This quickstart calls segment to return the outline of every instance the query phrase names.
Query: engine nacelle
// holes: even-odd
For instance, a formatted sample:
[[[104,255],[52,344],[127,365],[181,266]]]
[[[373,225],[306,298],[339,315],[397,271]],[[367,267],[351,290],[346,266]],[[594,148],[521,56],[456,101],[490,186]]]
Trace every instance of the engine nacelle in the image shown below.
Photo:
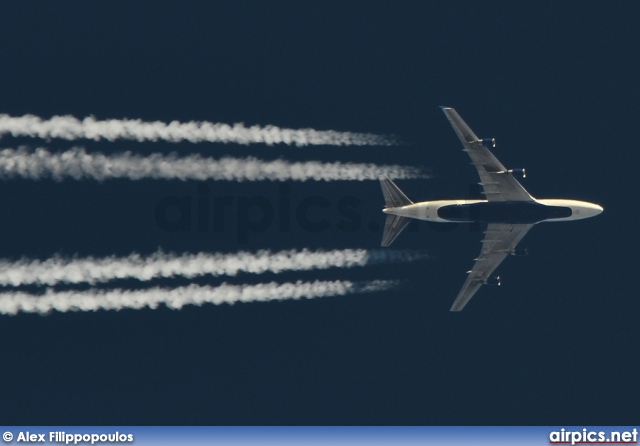
[[[500,276],[494,276],[487,278],[484,282],[484,284],[491,285],[501,286],[501,281]]]
[[[508,171],[508,172],[515,176],[518,176],[522,178],[526,178],[526,169],[524,168],[515,168]]]
[[[485,147],[490,148],[491,148],[496,146],[496,142],[495,138],[485,138],[481,140],[481,142]]]
[[[511,256],[512,255],[517,256],[527,256],[528,254],[528,249],[526,248],[516,248],[510,251]]]
[[[494,172],[494,173],[503,174],[508,174],[514,176],[518,176],[521,178],[526,178],[526,169],[524,168],[514,168],[516,169],[511,169],[507,170]]]

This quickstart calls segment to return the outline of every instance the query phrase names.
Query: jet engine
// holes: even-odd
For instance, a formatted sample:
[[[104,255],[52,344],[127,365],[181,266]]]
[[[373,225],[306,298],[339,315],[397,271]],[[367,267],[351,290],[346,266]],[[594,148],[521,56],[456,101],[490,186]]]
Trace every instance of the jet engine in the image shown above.
[[[528,249],[526,248],[516,248],[510,251],[511,256],[512,255],[517,256],[527,256],[528,254]]]
[[[519,176],[521,178],[526,178],[526,169],[524,168],[515,168],[508,171],[508,172],[515,176]]]
[[[515,176],[519,176],[521,178],[526,178],[526,169],[524,168],[514,168],[516,169],[511,169],[507,170],[494,172],[494,173],[503,174],[507,174]]]
[[[496,142],[495,138],[485,138],[481,140],[481,142],[485,147],[489,148],[494,147],[496,146]]]
[[[495,285],[499,286],[501,285],[501,281],[500,276],[492,276],[494,277],[490,277],[485,280],[484,283],[488,285]]]

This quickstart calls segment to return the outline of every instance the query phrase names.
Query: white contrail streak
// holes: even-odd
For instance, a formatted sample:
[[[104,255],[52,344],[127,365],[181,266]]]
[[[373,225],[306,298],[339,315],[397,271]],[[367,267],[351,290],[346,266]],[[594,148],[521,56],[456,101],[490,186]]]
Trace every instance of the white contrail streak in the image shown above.
[[[16,150],[9,148],[0,150],[0,179],[22,178],[35,180],[46,179],[63,180],[68,178],[78,180],[90,179],[101,181],[108,179],[127,179],[132,180],[155,179],[205,180],[252,181],[270,180],[275,181],[294,180],[298,181],[319,180],[329,181],[342,180],[373,180],[385,175],[394,178],[402,179],[427,177],[418,168],[395,165],[384,165],[349,163],[324,163],[316,161],[298,162],[290,162],[282,160],[266,161],[253,158],[240,159],[227,157],[215,159],[195,154],[181,157],[157,153],[146,156],[142,156],[127,152],[116,154],[91,153],[77,147],[63,152],[53,153],[43,148],[39,148],[34,151],[23,147]]]
[[[183,122],[173,121],[168,124],[163,122],[147,122],[126,119],[96,120],[93,116],[80,120],[72,116],[55,116],[47,120],[31,115],[16,117],[0,113],[0,135],[7,134],[49,139],[54,138],[69,140],[85,139],[114,141],[119,140],[184,142],[186,141],[194,143],[203,142],[249,144],[284,144],[297,146],[322,145],[344,146],[349,145],[392,145],[396,143],[390,138],[374,134],[315,130],[311,129],[287,129],[269,125],[264,127],[258,126],[245,127],[243,123],[229,124],[205,122]]]
[[[148,307],[154,309],[163,304],[172,309],[179,309],[186,305],[201,305],[205,303],[222,304],[227,303],[281,300],[311,298],[388,290],[398,284],[394,281],[371,281],[367,282],[329,281],[301,282],[279,284],[274,282],[254,285],[235,285],[223,284],[217,287],[191,285],[172,289],[154,288],[142,290],[124,290],[118,289],[110,290],[64,291],[56,292],[50,290],[42,295],[35,295],[23,292],[8,292],[0,294],[0,314],[15,315],[20,312],[45,314],[55,310],[60,312],[135,309]]]
[[[23,259],[15,262],[5,259],[0,259],[0,286],[45,285],[87,283],[91,284],[102,283],[117,279],[136,279],[142,281],[147,281],[159,278],[179,277],[192,278],[205,275],[220,276],[234,276],[240,273],[249,273],[258,274],[267,272],[278,273],[285,271],[295,271],[337,268],[347,268],[392,262],[408,262],[426,258],[427,254],[423,251],[401,250],[377,250],[351,249],[327,251],[312,251],[306,249],[281,251],[273,253],[269,251],[226,253],[204,253],[176,255],[158,252],[146,257],[134,253],[126,257],[84,258],[66,258],[57,256],[45,260]]]

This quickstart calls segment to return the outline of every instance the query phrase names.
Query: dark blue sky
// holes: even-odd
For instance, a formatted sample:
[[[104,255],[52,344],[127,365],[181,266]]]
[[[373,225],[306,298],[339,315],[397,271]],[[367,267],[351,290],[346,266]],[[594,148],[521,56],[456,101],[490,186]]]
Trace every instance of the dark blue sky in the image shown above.
[[[637,138],[639,91],[637,6],[630,2],[366,2],[136,1],[85,2],[5,1],[0,6],[0,112],[17,116],[28,113],[46,117],[59,114],[152,120],[200,120],[394,134],[407,143],[398,147],[317,147],[309,148],[157,143],[84,143],[90,151],[176,152],[308,160],[412,164],[428,168],[435,178],[397,182],[413,200],[466,196],[478,177],[438,105],[454,106],[478,135],[497,138],[496,156],[508,167],[527,167],[526,188],[537,198],[577,198],[602,204],[606,212],[593,220],[537,226],[521,242],[531,252],[528,258],[510,258],[499,268],[503,287],[482,289],[461,314],[448,311],[479,249],[482,234],[466,226],[446,228],[415,223],[393,246],[431,251],[434,259],[409,265],[236,277],[230,283],[326,279],[406,278],[404,289],[389,292],[301,301],[112,312],[3,316],[0,321],[2,420],[6,424],[624,424],[637,422],[639,388],[637,270]],[[56,254],[105,256],[156,251],[189,252],[300,248],[375,248],[380,244],[383,200],[377,182],[289,183],[288,195],[294,204],[312,195],[328,198],[332,205],[317,216],[331,222],[331,228],[315,234],[295,225],[283,232],[275,225],[239,244],[232,214],[221,231],[166,232],[155,222],[154,209],[165,196],[198,197],[198,182],[170,181],[11,181],[0,184],[1,258],[46,258]],[[277,207],[281,183],[207,182],[209,197],[265,196]],[[360,228],[348,233],[338,229],[337,202],[346,196],[359,200]],[[0,146],[45,145],[57,150],[71,147],[70,142],[3,138]],[[123,280],[113,286],[138,287],[146,285]],[[161,286],[185,285],[187,280],[171,280]],[[197,283],[215,284],[223,280],[204,278]]]

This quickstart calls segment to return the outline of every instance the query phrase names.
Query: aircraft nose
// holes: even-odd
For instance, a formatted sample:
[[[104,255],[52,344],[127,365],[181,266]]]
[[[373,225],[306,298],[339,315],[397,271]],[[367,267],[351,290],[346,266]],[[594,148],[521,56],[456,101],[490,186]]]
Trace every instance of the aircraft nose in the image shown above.
[[[590,216],[594,216],[598,215],[603,212],[603,207],[599,205],[591,203],[590,202],[587,211],[589,215]]]

